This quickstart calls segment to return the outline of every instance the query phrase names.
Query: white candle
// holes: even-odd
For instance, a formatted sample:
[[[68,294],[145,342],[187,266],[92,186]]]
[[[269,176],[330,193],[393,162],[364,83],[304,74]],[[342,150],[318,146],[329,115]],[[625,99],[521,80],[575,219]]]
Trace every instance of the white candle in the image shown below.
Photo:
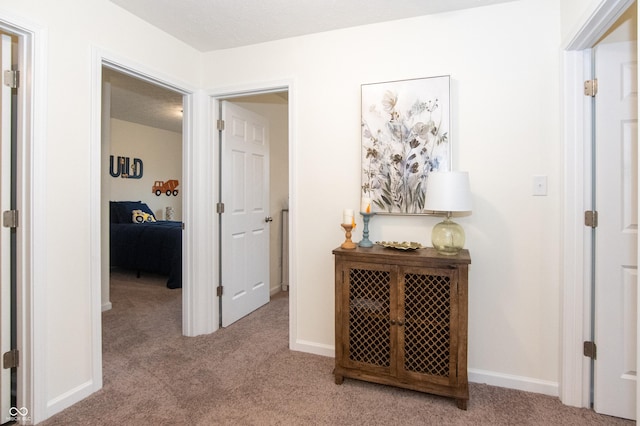
[[[361,202],[361,206],[360,211],[365,213],[369,213],[371,212],[370,207],[371,203],[371,199],[368,197],[362,197]]]
[[[353,222],[353,215],[354,217],[353,210],[351,209],[344,209],[343,214],[343,224],[352,224]]]

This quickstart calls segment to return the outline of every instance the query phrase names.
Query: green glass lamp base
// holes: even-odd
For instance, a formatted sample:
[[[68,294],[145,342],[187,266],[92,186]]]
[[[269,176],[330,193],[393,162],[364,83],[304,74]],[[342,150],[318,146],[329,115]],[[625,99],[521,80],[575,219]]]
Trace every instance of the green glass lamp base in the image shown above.
[[[465,234],[463,228],[458,224],[452,221],[448,216],[445,220],[435,225],[432,231],[432,244],[438,253],[445,255],[457,255],[464,245],[465,239]]]

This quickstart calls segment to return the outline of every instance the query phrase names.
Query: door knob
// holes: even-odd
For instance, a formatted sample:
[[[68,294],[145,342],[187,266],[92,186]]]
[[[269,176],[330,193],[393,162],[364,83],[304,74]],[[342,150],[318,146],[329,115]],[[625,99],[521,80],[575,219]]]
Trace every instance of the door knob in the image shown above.
[[[266,217],[265,218],[265,222],[272,222],[273,220],[274,219],[270,216]]]

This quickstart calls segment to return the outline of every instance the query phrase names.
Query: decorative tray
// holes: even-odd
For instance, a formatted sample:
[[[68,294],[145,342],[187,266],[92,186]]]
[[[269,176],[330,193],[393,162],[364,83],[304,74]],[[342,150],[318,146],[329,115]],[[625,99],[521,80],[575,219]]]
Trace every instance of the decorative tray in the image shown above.
[[[420,243],[416,242],[400,242],[392,241],[394,242],[386,241],[377,241],[376,244],[380,245],[387,248],[392,248],[400,250],[414,250],[419,249],[424,247]]]

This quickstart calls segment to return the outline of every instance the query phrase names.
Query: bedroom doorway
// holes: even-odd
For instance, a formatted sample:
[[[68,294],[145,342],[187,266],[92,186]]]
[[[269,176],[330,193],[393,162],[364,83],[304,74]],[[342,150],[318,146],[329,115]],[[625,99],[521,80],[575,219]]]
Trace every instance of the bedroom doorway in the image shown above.
[[[101,201],[102,211],[102,311],[109,310],[112,306],[110,291],[112,272],[117,273],[118,282],[127,281],[135,283],[142,273],[141,285],[156,283],[160,290],[173,289],[181,299],[182,271],[183,171],[183,93],[128,71],[103,64],[102,69]],[[141,210],[144,214],[134,214],[135,210]]]
[[[266,277],[254,280],[258,282],[265,281],[269,287],[260,289],[264,295],[259,298],[266,303],[270,297],[282,291],[288,290],[289,240],[289,103],[288,90],[282,90],[234,95],[218,99],[218,110],[222,112],[224,104],[235,111],[239,111],[266,120],[265,126],[268,130],[268,151],[265,156],[268,160],[268,174],[263,180],[269,182],[264,191],[269,193],[265,211],[260,218],[266,220],[268,236],[267,249],[251,252],[252,264],[262,264],[267,268]],[[225,300],[224,290],[220,300],[220,324],[225,327],[235,320],[251,312],[254,308],[238,313],[230,300],[236,297],[228,293]],[[233,266],[225,259],[222,244],[230,223],[222,218],[222,213],[219,221],[221,242],[220,253],[220,281],[224,283],[234,278],[230,270]],[[233,184],[225,173],[224,163],[229,163],[224,153],[220,152],[221,165],[220,194],[229,193]],[[221,196],[221,202],[229,202]]]

